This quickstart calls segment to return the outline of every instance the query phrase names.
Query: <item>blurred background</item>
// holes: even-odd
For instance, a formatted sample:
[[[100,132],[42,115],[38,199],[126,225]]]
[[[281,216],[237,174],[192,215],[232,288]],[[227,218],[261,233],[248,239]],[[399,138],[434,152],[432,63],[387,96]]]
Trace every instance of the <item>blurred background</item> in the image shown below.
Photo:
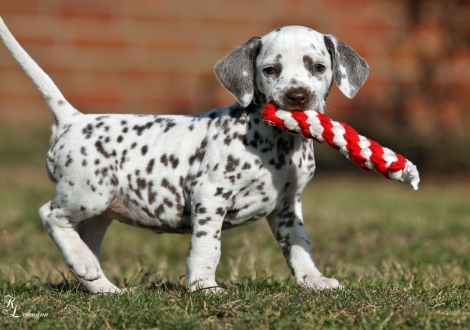
[[[261,36],[282,25],[304,25],[325,33],[331,33],[354,48],[370,65],[371,73],[363,88],[353,100],[346,99],[334,85],[328,104],[328,115],[333,119],[346,122],[363,134],[404,155],[418,165],[420,171],[444,174],[464,174],[470,171],[470,2],[466,0],[318,0],[284,0],[280,1],[254,0],[208,0],[190,1],[150,0],[20,0],[0,0],[0,14],[20,43],[52,78],[69,101],[82,112],[156,113],[197,113],[234,102],[232,96],[220,86],[212,71],[213,65],[235,47],[255,35]],[[0,49],[0,126],[35,124],[46,126],[54,120],[40,94],[2,45]],[[340,170],[357,169],[335,153],[320,147],[318,151],[319,168]]]

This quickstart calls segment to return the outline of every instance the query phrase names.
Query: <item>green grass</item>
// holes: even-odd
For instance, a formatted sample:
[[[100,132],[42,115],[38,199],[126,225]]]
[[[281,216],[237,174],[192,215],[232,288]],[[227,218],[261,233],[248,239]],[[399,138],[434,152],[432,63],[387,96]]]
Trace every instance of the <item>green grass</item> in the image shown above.
[[[119,285],[130,288],[129,292],[119,295],[92,296],[81,291],[63,263],[60,253],[41,225],[37,212],[39,207],[54,196],[54,186],[48,179],[44,167],[44,156],[48,146],[48,126],[26,127],[1,125],[0,131],[0,292],[0,328],[28,329],[33,328],[53,329],[144,328],[208,329],[213,328],[254,329],[354,328],[375,329],[409,328],[426,329],[464,329],[470,326],[470,188],[468,176],[457,179],[438,179],[424,173],[419,191],[414,191],[408,186],[387,180],[375,173],[353,172],[354,177],[319,172],[307,188],[303,198],[306,228],[314,249],[317,264],[326,276],[335,276],[344,286],[343,290],[320,292],[309,291],[295,285],[278,246],[264,221],[248,226],[224,232],[222,239],[222,257],[217,273],[218,280],[226,289],[226,295],[207,295],[187,292],[185,260],[189,249],[189,235],[160,235],[116,223],[111,226],[105,239],[102,254],[102,266],[109,278]],[[18,313],[47,313],[48,317],[1,317],[3,308],[11,315],[14,309],[6,307],[5,296],[12,296]]]

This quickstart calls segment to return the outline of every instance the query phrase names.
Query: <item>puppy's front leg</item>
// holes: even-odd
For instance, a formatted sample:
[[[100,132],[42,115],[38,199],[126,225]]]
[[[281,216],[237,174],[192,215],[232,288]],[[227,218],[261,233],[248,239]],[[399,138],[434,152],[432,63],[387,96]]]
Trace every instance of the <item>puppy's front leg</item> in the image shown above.
[[[207,292],[217,292],[222,290],[215,281],[215,276],[216,268],[219,262],[221,253],[221,245],[220,241],[221,235],[222,225],[226,212],[226,208],[217,204],[213,201],[192,202],[192,213],[191,217],[192,225],[192,231],[190,253],[187,260],[188,276],[188,284],[190,291],[195,291],[201,289]]]
[[[282,250],[288,264],[298,284],[314,289],[326,289],[339,288],[340,284],[336,279],[324,277],[315,265],[314,261],[312,248],[305,232],[302,215],[302,208],[299,196],[296,196],[294,201],[290,201],[284,200],[267,218],[271,229]]]

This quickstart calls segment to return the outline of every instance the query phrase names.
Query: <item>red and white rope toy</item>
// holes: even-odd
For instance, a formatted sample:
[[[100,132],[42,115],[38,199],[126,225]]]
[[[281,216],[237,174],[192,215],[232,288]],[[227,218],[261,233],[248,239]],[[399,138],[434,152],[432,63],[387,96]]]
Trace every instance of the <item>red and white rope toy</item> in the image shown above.
[[[382,174],[389,179],[397,180],[403,183],[410,183],[415,191],[418,189],[418,184],[420,180],[418,171],[415,165],[409,160],[387,148],[383,147],[378,143],[358,134],[354,129],[344,123],[333,121],[322,113],[312,110],[303,111],[301,110],[280,110],[276,104],[269,102],[262,111],[262,116],[266,123],[284,130],[296,131],[306,138],[313,139],[320,143],[326,142],[330,147],[336,149],[364,170],[374,170]]]

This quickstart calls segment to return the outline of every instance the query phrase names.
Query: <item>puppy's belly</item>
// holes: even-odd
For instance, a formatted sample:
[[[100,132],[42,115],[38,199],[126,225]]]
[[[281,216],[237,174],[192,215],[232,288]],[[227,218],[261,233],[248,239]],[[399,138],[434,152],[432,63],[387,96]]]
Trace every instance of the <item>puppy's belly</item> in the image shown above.
[[[267,216],[274,209],[274,205],[266,204],[257,199],[253,199],[251,203],[242,205],[242,204],[235,205],[234,208],[228,210],[224,220],[222,229],[228,229],[236,227],[250,224],[259,220]]]
[[[147,229],[157,233],[191,233],[190,214],[183,213],[183,214],[169,218],[166,217],[162,219],[157,217],[148,208],[138,208],[130,206],[120,198],[115,197],[104,214],[109,217],[123,223],[140,228]]]
[[[191,214],[185,212],[180,215],[175,215],[171,217],[158,218],[146,208],[138,208],[130,206],[120,198],[114,198],[105,213],[109,217],[123,223],[136,227],[150,230],[156,233],[192,233],[191,220]],[[239,205],[234,208],[228,210],[223,221],[222,229],[224,230],[250,224],[263,218],[271,212],[274,205],[268,206],[260,201],[256,200],[253,204],[245,204],[242,206]]]

